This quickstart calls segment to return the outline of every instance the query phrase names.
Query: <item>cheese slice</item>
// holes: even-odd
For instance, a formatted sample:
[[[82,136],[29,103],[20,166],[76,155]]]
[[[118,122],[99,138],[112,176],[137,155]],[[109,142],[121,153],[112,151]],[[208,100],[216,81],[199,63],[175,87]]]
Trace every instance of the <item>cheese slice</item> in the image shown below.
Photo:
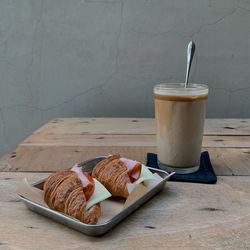
[[[150,181],[150,184],[156,183],[157,179],[155,175],[153,174],[152,173],[146,166],[142,164],[141,167],[141,173],[139,179],[137,180],[133,183],[129,183],[128,182],[127,187],[129,194],[134,190],[137,185],[143,182],[145,183],[143,184],[145,184]]]
[[[155,178],[154,180],[150,179],[152,180],[145,180],[144,183],[145,186],[150,188],[153,187],[157,184],[162,181],[162,177],[160,176],[156,173],[153,174]]]
[[[112,196],[110,192],[97,180],[94,177],[93,179],[95,183],[95,188],[94,192],[88,201],[86,206],[86,210],[87,210],[94,205]]]
[[[142,164],[141,167],[141,174],[138,180],[135,181],[134,184],[138,184],[147,180],[155,180],[156,178],[146,166]]]

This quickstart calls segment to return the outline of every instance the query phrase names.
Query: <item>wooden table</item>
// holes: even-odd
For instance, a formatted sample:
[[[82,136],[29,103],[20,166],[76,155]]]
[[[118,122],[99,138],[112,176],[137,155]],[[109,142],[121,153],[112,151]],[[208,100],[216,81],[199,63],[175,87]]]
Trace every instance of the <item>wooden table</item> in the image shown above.
[[[204,149],[209,151],[215,171],[218,176],[218,183],[214,185],[208,185],[174,182],[168,182],[163,191],[104,236],[95,238],[86,236],[82,234],[30,211],[18,199],[16,193],[16,186],[25,176],[32,182],[48,176],[48,172],[59,169],[63,169],[74,163],[79,162],[95,155],[101,155],[118,151],[124,155],[144,162],[146,152],[155,152],[155,136],[154,121],[150,119],[124,118],[65,118],[53,120],[36,131],[13,150],[0,159],[0,233],[0,249],[110,249],[250,249],[250,119],[207,119],[206,123],[203,144]]]

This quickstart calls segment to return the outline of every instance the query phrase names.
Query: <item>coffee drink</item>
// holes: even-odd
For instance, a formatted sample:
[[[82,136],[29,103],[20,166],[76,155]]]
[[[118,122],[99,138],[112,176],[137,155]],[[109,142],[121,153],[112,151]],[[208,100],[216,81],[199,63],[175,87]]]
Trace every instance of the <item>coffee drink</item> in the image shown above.
[[[161,168],[171,172],[184,173],[188,173],[196,171],[199,167],[199,163],[203,133],[206,101],[208,96],[208,88],[206,85],[198,84],[189,84],[186,89],[183,84],[160,84],[155,86],[154,90],[155,108],[155,114],[157,129],[157,151],[159,164]]]

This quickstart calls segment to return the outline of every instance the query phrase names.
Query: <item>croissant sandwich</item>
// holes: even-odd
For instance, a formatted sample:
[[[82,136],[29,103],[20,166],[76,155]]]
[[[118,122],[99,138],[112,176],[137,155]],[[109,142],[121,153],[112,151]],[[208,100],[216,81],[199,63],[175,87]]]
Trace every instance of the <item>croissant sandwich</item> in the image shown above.
[[[111,196],[99,182],[95,180],[88,173],[81,171],[83,170],[76,165],[69,170],[56,172],[50,175],[45,182],[43,187],[44,193],[44,200],[50,208],[60,212],[64,213],[77,219],[85,223],[90,224],[96,224],[101,214],[101,209],[100,204],[96,201],[100,201]]]
[[[128,184],[134,183],[137,184],[145,180],[151,180],[155,178],[147,168],[147,167],[139,162],[125,158],[123,158],[118,154],[110,155],[105,159],[99,162],[94,168],[92,172],[92,176],[102,183],[113,196],[117,196],[127,198],[129,194]]]

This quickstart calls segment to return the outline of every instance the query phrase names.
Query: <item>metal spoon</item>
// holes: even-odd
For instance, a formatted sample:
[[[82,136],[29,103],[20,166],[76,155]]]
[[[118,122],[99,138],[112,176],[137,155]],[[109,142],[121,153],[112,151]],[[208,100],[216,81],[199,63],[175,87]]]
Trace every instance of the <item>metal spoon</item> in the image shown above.
[[[189,77],[189,73],[191,68],[192,60],[194,55],[195,49],[195,43],[192,41],[190,41],[187,48],[187,64],[186,75],[185,84],[185,88],[187,88],[188,81]]]

